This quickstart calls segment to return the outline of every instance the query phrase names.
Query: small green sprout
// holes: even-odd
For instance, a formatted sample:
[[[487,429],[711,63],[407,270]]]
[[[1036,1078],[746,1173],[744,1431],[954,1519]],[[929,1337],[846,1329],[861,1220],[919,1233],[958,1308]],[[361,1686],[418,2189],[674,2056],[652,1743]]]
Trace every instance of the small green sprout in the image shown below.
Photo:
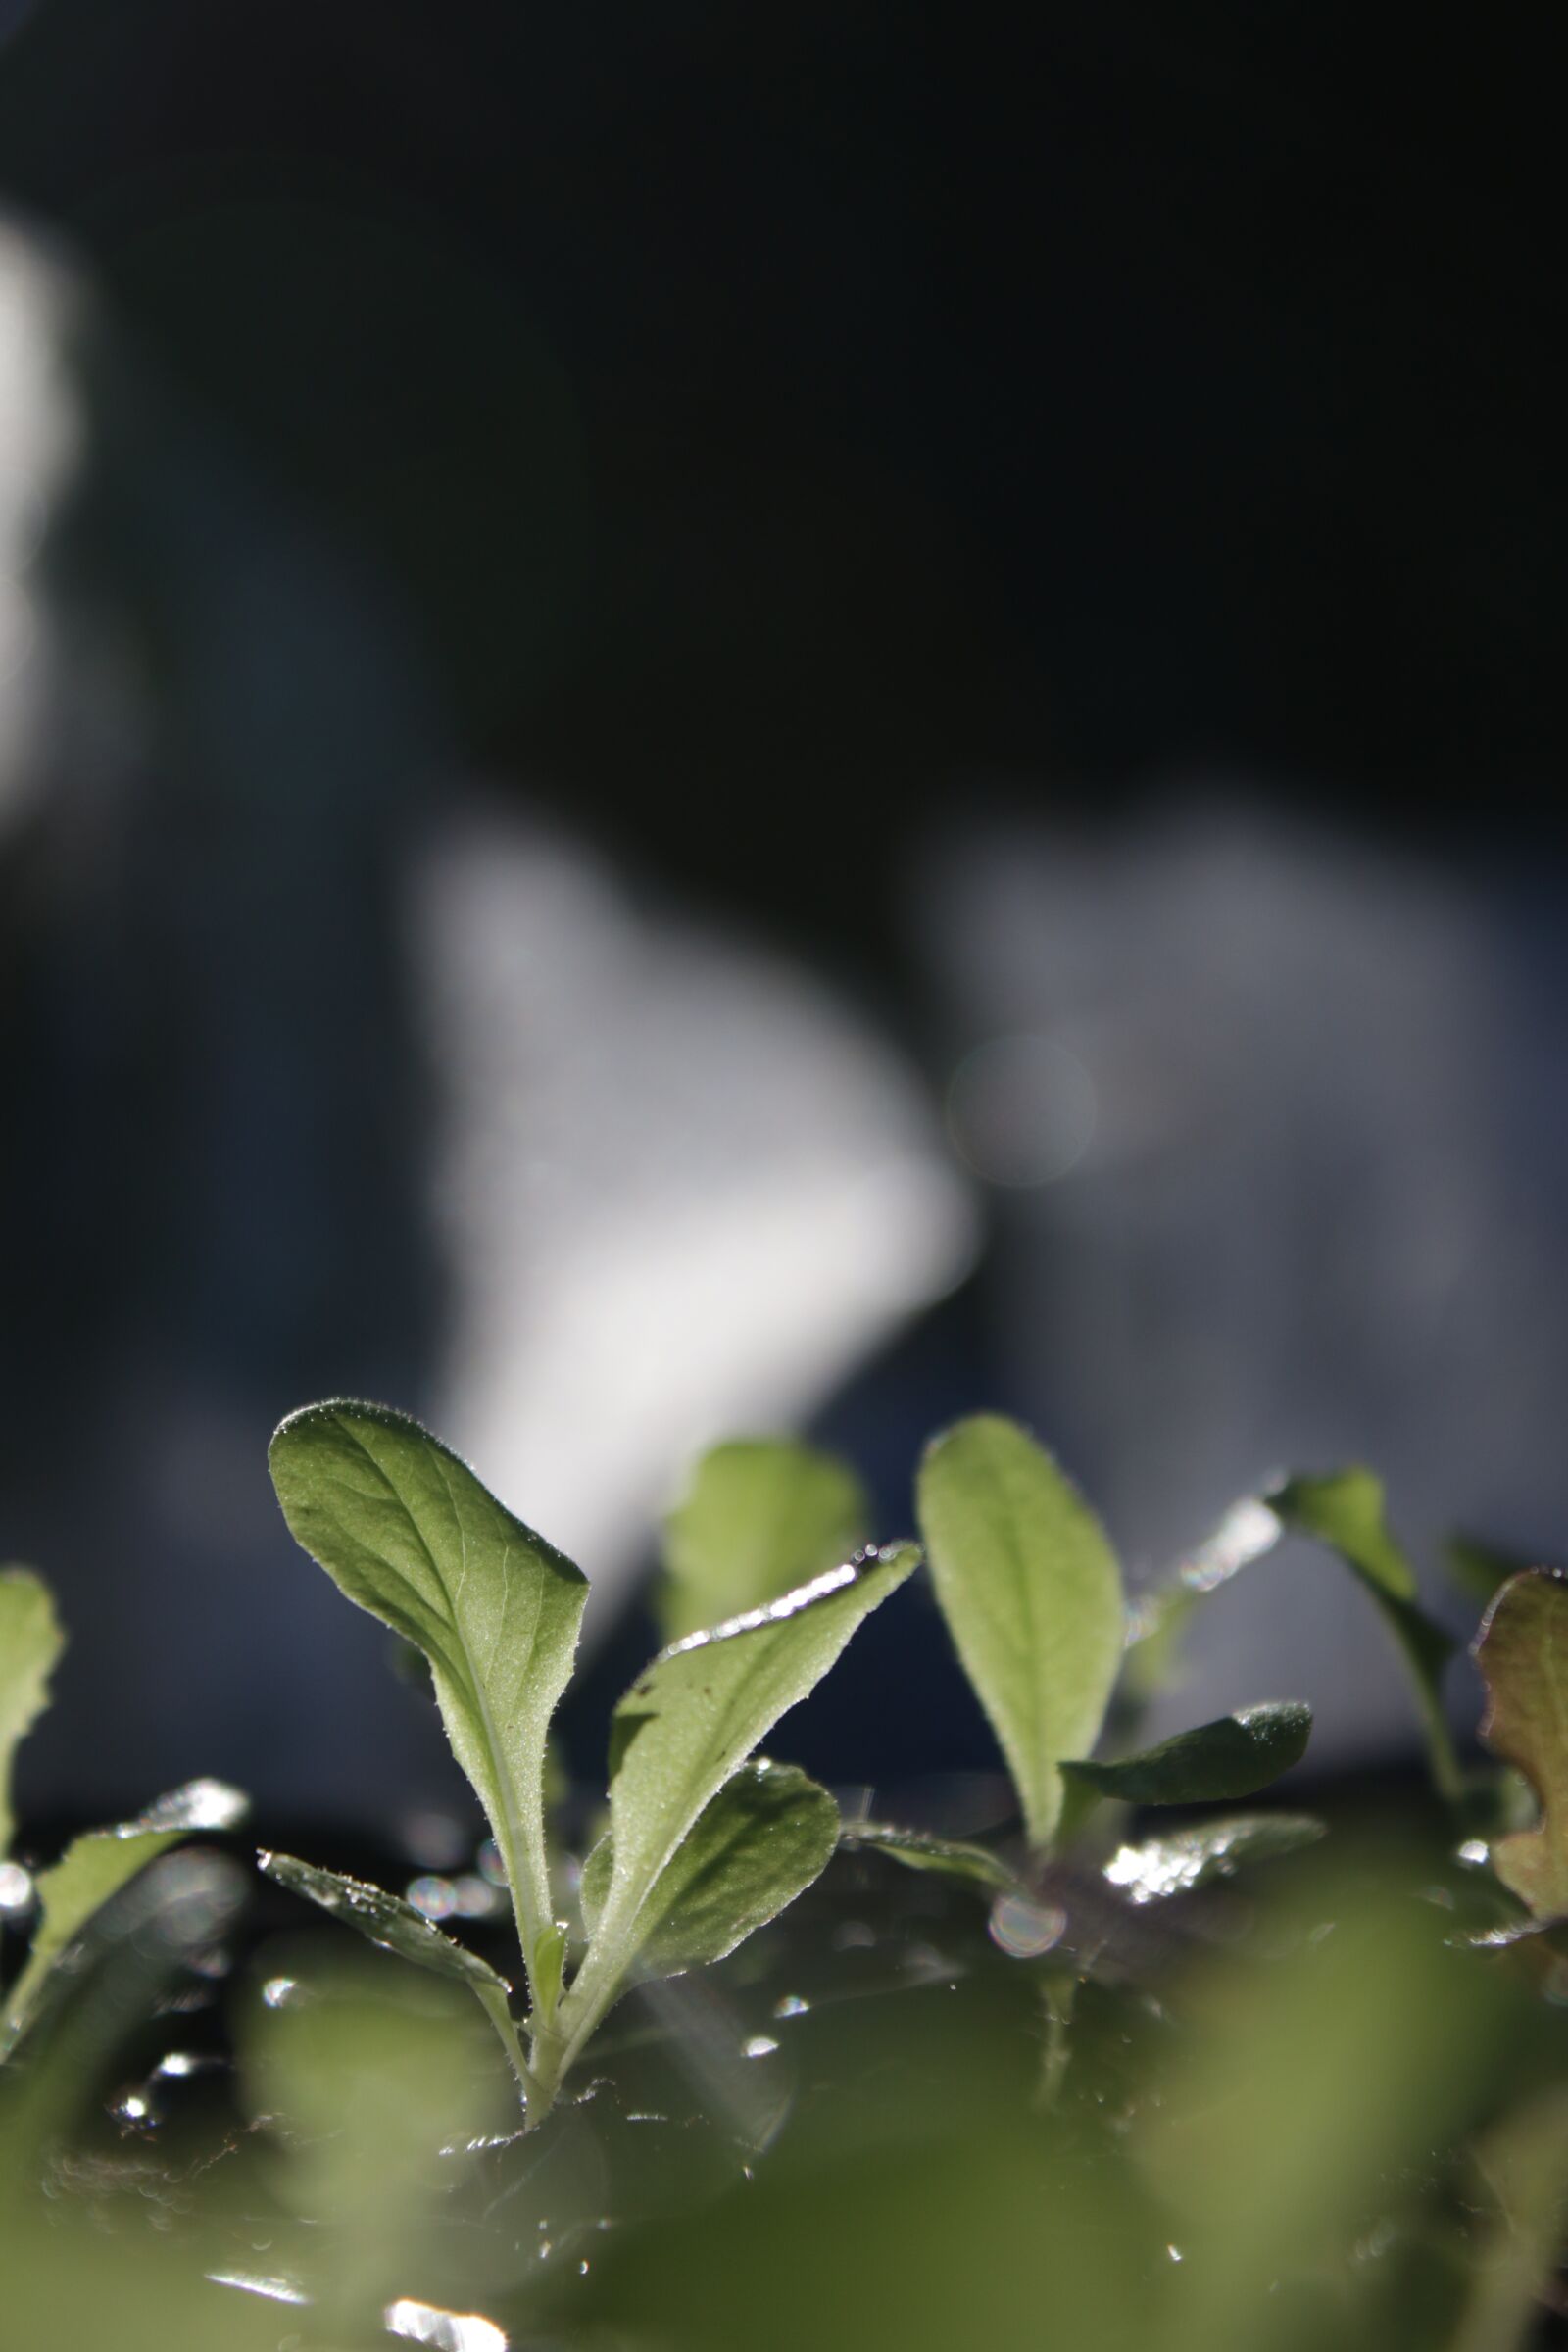
[[[554,1916],[545,1796],[546,1739],[570,1675],[587,1584],[579,1569],[498,1502],[457,1456],[408,1415],[338,1400],[295,1413],[275,1433],[270,1460],[289,1528],[347,1595],[412,1642],[427,1657],[447,1734],[489,1820],[511,1887],[529,2003],[519,2027],[502,1984],[396,1898],[281,1856],[264,1858],[271,1874],[406,1956],[466,1980],[505,2043],[523,2091],[530,2128],[541,2120],[610,2006],[638,1975],[671,1975],[721,1956],[793,1900],[823,1869],[838,1839],[833,1800],[802,1773],[751,1759],[779,1717],[810,1692],[866,1616],[913,1571],[913,1546],[862,1550],[788,1593],[674,1642],[651,1663],[615,1710],[609,1777],[610,1831],[583,1870],[584,1950],[570,1969],[568,1927]]]

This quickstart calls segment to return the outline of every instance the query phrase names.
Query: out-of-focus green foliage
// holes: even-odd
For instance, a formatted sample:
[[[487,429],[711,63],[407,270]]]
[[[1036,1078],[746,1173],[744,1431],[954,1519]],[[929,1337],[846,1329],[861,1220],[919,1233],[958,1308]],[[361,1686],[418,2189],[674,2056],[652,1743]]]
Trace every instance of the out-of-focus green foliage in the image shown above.
[[[1457,1802],[1462,1792],[1461,1775],[1443,1707],[1443,1675],[1456,1644],[1420,1605],[1415,1572],[1389,1528],[1382,1482],[1366,1469],[1355,1467],[1328,1475],[1291,1478],[1265,1497],[1284,1529],[1312,1536],[1335,1550],[1370,1593],[1407,1667],[1421,1712],[1434,1785],[1445,1798]]]
[[[46,1992],[51,1975],[59,1968],[86,1925],[129,1881],[172,1846],[194,1834],[231,1831],[244,1819],[249,1804],[241,1792],[222,1783],[203,1779],[166,1794],[133,1821],[85,1834],[73,1841],[56,1864],[38,1874],[33,1886],[39,1914],[26,1965],[0,2007],[0,2056],[26,2029]]]
[[[666,1643],[766,1603],[851,1558],[871,1531],[869,1507],[863,1487],[854,1470],[834,1456],[791,1439],[732,1440],[708,1451],[695,1466],[687,1493],[666,1518],[663,1534],[663,1572],[658,1594],[659,1621]]]
[[[1568,1581],[1539,1569],[1514,1576],[1495,1595],[1485,1620],[1474,1652],[1490,1697],[1482,1735],[1495,1753],[1523,1773],[1541,1804],[1540,1825],[1496,1839],[1491,1849],[1493,1865],[1503,1882],[1539,1919],[1568,1919]]]
[[[47,1585],[30,1571],[14,1567],[0,1570],[0,1862],[9,1854],[15,1834],[10,1794],[13,1759],[17,1746],[47,1704],[49,1680],[65,1644]]]
[[[249,1807],[243,1792],[212,1779],[196,1780],[159,1798],[137,1819],[78,1837],[53,1865],[33,1875],[6,1862],[15,1834],[8,1793],[14,1749],[48,1703],[50,1677],[65,1645],[47,1585],[29,1570],[0,1570],[0,1863],[20,1882],[19,1898],[0,1907],[0,1920],[7,1910],[35,1910],[27,1961],[9,1986],[0,1986],[0,2061],[8,2056],[45,2003],[58,1973],[72,1963],[78,1940],[106,1904],[170,1847],[195,1833],[227,1831],[239,1824]]]

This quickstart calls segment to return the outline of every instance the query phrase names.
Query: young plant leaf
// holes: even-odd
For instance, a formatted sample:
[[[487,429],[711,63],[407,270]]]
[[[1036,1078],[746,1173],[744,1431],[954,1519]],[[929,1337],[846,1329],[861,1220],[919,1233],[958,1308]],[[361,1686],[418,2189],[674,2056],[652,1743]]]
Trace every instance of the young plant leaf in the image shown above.
[[[699,1459],[689,1488],[665,1521],[665,1571],[659,1594],[659,1622],[667,1642],[777,1599],[859,1551],[871,1521],[864,1489],[850,1464],[787,1437],[739,1437]]]
[[[604,1911],[620,1925],[628,1921],[702,1810],[784,1713],[805,1698],[834,1663],[861,1622],[909,1576],[920,1556],[910,1544],[866,1553],[761,1608],[678,1642],[656,1657],[618,1704],[612,1726],[611,1803],[615,1867]]]
[[[1016,1786],[1030,1841],[1038,1849],[1050,1843],[1060,1815],[1064,1792],[1058,1760],[1093,1747],[1114,1683],[1123,1648],[1124,1623],[1119,1569],[1100,1523],[1050,1456],[1025,1431],[1004,1418],[985,1414],[961,1422],[931,1443],[916,1485],[918,1515],[939,1601],[965,1670],[990,1719]]]
[[[851,1467],[823,1451],[790,1439],[737,1440],[713,1447],[697,1463],[688,1492],[665,1520],[664,1572],[659,1594],[659,1616],[666,1643],[769,1602],[853,1555],[865,1541],[869,1525],[868,1499]]]
[[[10,1797],[13,1757],[17,1746],[47,1704],[49,1679],[64,1647],[64,1636],[57,1620],[49,1588],[36,1575],[23,1568],[0,1569],[0,1861],[7,1857],[16,1832]]]
[[[262,1871],[289,1891],[313,1902],[335,1919],[349,1923],[374,1944],[434,1973],[463,1982],[471,1987],[497,1991],[506,2000],[512,1987],[483,1959],[447,1935],[405,1900],[371,1884],[318,1867],[289,1855],[261,1850],[256,1858]]]
[[[1232,1800],[1257,1792],[1301,1759],[1306,1749],[1312,1724],[1311,1708],[1300,1702],[1271,1702],[1250,1707],[1178,1735],[1142,1753],[1112,1762],[1063,1761],[1062,1772],[1106,1797],[1141,1805],[1185,1804]]]
[[[637,1921],[638,1943],[630,1965],[640,1975],[667,1978],[718,1961],[796,1899],[821,1873],[836,1848],[840,1826],[837,1808],[828,1792],[796,1767],[760,1760],[744,1765],[711,1798],[655,1883]],[[584,1864],[581,1892],[585,1928],[593,1937],[614,1875],[612,1834],[600,1840]]]
[[[1510,1579],[1497,1593],[1484,1621],[1473,1652],[1489,1695],[1480,1735],[1493,1751],[1525,1775],[1540,1801],[1540,1825],[1497,1839],[1489,1850],[1495,1873],[1539,1920],[1568,1919],[1568,1581],[1545,1570],[1527,1570]]]
[[[428,1658],[440,1709],[454,1751],[479,1796],[506,1868],[531,1982],[537,1966],[539,1938],[553,1926],[544,1825],[543,1784],[548,1724],[570,1675],[587,1584],[579,1569],[503,1507],[455,1454],[408,1415],[339,1399],[308,1408],[285,1419],[272,1441],[270,1464],[290,1532],[352,1599],[416,1645]]]
[[[1290,1476],[1263,1498],[1288,1529],[1309,1535],[1336,1550],[1369,1589],[1383,1598],[1413,1603],[1419,1595],[1415,1571],[1388,1526],[1383,1481],[1358,1464],[1331,1474]]]
[[[1292,1477],[1264,1497],[1285,1530],[1307,1535],[1333,1548],[1364,1586],[1383,1617],[1407,1667],[1424,1724],[1431,1776],[1441,1795],[1457,1805],[1463,1794],[1462,1776],[1442,1704],[1442,1682],[1456,1642],[1420,1607],[1415,1573],[1388,1526],[1382,1481],[1365,1468],[1352,1467],[1335,1474]]]
[[[249,1802],[241,1792],[219,1781],[197,1780],[162,1797],[131,1822],[78,1836],[53,1867],[38,1874],[35,1884],[40,1912],[28,1959],[8,1998],[0,2028],[0,2046],[8,2046],[26,2027],[52,1972],[97,1911],[171,1845],[193,1833],[230,1831],[245,1817]]]
[[[290,1891],[313,1902],[335,1919],[349,1923],[374,1944],[436,1975],[462,1983],[477,1998],[503,2043],[526,2094],[531,2079],[510,2008],[511,1988],[506,1980],[478,1956],[441,1931],[405,1900],[369,1883],[319,1868],[291,1856],[261,1850],[257,1860],[263,1872]]]
[[[865,1553],[764,1607],[676,1644],[654,1659],[618,1705],[612,1728],[611,1858],[607,1884],[595,1879],[595,1926],[588,1956],[561,2005],[559,2045],[546,2069],[547,2094],[605,2012],[646,1939],[641,1917],[662,1873],[709,1804],[784,1713],[805,1698],[834,1663],[862,1620],[909,1576],[920,1556],[911,1544]]]
[[[1231,1878],[1243,1868],[1303,1849],[1325,1836],[1325,1823],[1312,1817],[1280,1813],[1231,1817],[1119,1848],[1104,1868],[1104,1877],[1136,1905],[1191,1892],[1215,1882]]]
[[[858,1821],[844,1824],[840,1841],[848,1848],[864,1847],[883,1853],[908,1869],[955,1879],[990,1893],[1011,1891],[1019,1885],[1013,1870],[988,1849],[972,1842],[949,1839],[896,1825]]]

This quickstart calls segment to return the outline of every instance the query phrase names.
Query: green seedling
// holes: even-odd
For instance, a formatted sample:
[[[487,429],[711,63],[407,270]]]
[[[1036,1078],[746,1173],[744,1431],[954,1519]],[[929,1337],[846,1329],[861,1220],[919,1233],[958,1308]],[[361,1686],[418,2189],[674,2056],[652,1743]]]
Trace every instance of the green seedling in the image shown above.
[[[808,1695],[863,1620],[916,1566],[913,1546],[862,1551],[776,1600],[676,1642],[650,1664],[615,1710],[609,1770],[609,1831],[583,1871],[584,1942],[574,1968],[569,1925],[554,1916],[543,1769],[549,1723],[570,1676],[587,1583],[574,1565],[493,1497],[456,1455],[408,1415],[337,1400],[295,1413],[275,1433],[270,1460],[290,1530],[346,1594],[424,1653],[449,1740],[486,1813],[511,1887],[528,2002],[517,2022],[498,1979],[469,1967],[446,1938],[396,1898],[281,1856],[266,1857],[272,1874],[408,1957],[465,1979],[498,2030],[519,2078],[530,2127],[540,2121],[612,2004],[638,1976],[668,1975],[721,1956],[795,1898],[824,1868],[838,1838],[833,1800],[800,1772],[750,1759],[782,1714]]]
[[[1101,1762],[1091,1757],[1124,1660],[1126,1621],[1119,1568],[1104,1529],[1054,1462],[1026,1431],[998,1415],[963,1421],[933,1442],[919,1470],[916,1502],[933,1583],[962,1665],[995,1730],[1018,1794],[1029,1849],[1038,1859],[1071,1841],[1101,1796],[1138,1805],[1232,1802],[1260,1790],[1299,1760],[1310,1733],[1310,1710],[1297,1701],[1256,1706],[1181,1735],[1145,1754]],[[713,1595],[765,1601],[787,1578],[813,1569],[833,1533],[853,1523],[858,1489],[841,1464],[792,1441],[753,1442],[718,1447],[699,1464],[686,1499],[666,1526],[663,1605],[682,1623]],[[844,1842],[880,1851],[906,1867],[953,1877],[992,1895],[1019,1885],[1013,1862],[985,1846],[929,1836],[895,1824],[859,1821],[845,1826]]]
[[[992,1722],[1017,1790],[1029,1846],[1041,1857],[1077,1833],[1097,1797],[1136,1804],[1181,1805],[1233,1800],[1259,1791],[1300,1759],[1310,1734],[1311,1710],[1298,1701],[1258,1705],[1190,1731],[1143,1753],[1105,1762],[1092,1759],[1124,1659],[1126,1619],[1119,1567],[1104,1529],[1055,1463],[1026,1431],[998,1415],[962,1421],[928,1447],[916,1485],[918,1513],[936,1591],[958,1655]]]
[[[54,1980],[95,1916],[161,1853],[191,1834],[229,1831],[243,1819],[248,1801],[238,1790],[214,1780],[197,1780],[162,1797],[135,1819],[77,1837],[55,1864],[31,1877],[28,1890],[38,1909],[26,1963],[0,2002],[0,2059],[16,2045],[43,2007]],[[0,1572],[0,1865],[21,1872],[10,1860],[15,1829],[10,1800],[11,1772],[16,1747],[48,1703],[50,1679],[66,1644],[46,1584],[29,1570],[11,1568]]]
[[[1016,1788],[1031,1847],[1046,1851],[1054,1839],[1065,1797],[1061,1761],[1088,1753],[1099,1734],[1121,1662],[1124,1615],[1119,1566],[1101,1524],[1051,1457],[1024,1430],[999,1416],[983,1415],[963,1421],[931,1443],[917,1480],[917,1510],[936,1592],[962,1665],[993,1726]]]

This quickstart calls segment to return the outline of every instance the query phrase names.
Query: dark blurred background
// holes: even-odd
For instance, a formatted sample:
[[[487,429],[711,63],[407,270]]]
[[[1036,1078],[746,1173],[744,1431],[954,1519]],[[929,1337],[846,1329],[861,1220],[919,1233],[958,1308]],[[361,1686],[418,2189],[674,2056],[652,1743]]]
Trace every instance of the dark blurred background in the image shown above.
[[[56,1579],[75,1642],[22,1788],[54,1808],[120,1806],[202,1769],[294,1811],[373,1811],[450,1789],[439,1741],[387,1671],[382,1642],[288,1546],[265,1481],[265,1438],[284,1408],[343,1390],[419,1408],[597,1578],[589,1691],[566,1729],[580,1770],[647,1632],[628,1598],[686,1458],[732,1428],[811,1426],[858,1456],[897,1533],[916,1446],[942,1418],[984,1402],[1029,1417],[1098,1497],[1137,1578],[1161,1571],[1270,1468],[1373,1460],[1416,1542],[1458,1520],[1548,1557],[1568,1541],[1568,1182],[1559,648],[1567,521],[1557,12],[1141,5],[532,6],[529,0],[0,0],[0,1547]],[[1328,1760],[1399,1747],[1396,1687],[1328,1570],[1258,1571],[1212,1603],[1181,1710],[1300,1690]],[[933,1627],[875,1625],[793,1746],[840,1779],[986,1762],[986,1740]]]

